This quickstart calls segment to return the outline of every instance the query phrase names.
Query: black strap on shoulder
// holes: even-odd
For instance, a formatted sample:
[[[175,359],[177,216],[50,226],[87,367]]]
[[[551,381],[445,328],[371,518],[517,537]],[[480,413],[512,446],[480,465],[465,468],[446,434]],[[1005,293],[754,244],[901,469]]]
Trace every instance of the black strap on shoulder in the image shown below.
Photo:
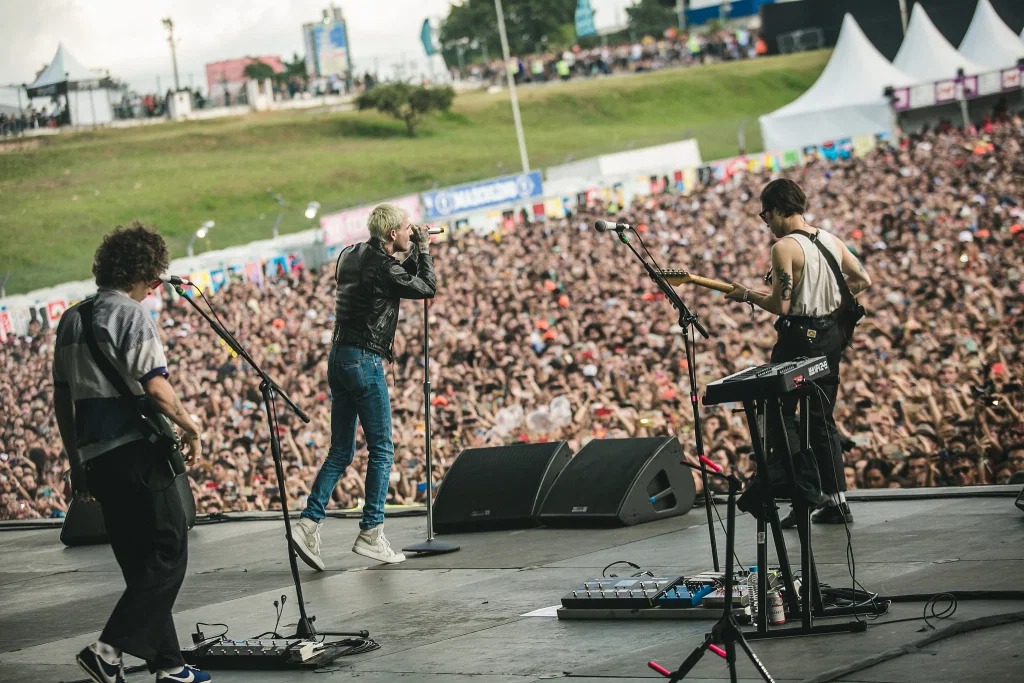
[[[97,365],[107,379],[122,396],[135,398],[135,394],[131,392],[123,378],[110,361],[100,350],[95,335],[93,325],[93,307],[95,299],[91,298],[79,305],[78,309],[83,327],[83,333],[92,356]]]
[[[830,268],[835,278],[841,294],[842,301],[848,303],[855,300],[841,272],[841,269],[834,256],[828,249],[821,244],[817,238],[819,233],[812,234],[802,230],[793,230],[788,234],[798,234],[806,237],[817,247],[824,257]]]

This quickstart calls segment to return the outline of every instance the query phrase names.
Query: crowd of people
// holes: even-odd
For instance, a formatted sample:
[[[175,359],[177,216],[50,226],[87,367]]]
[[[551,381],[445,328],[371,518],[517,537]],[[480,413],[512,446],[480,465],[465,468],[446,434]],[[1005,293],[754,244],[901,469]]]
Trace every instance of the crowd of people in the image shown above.
[[[16,111],[13,107],[8,111],[0,111],[0,137],[13,136],[19,135],[29,130],[44,128],[55,127],[63,123],[66,118],[66,107],[54,105],[48,110],[31,106]]]
[[[647,37],[637,41],[590,48],[574,47],[570,49],[525,55],[513,55],[508,69],[517,84],[544,82],[619,73],[632,73],[655,70],[671,66],[682,66],[748,58],[766,54],[768,46],[757,35],[745,29],[737,29],[675,35],[658,39]],[[500,85],[503,79],[502,60],[497,59],[450,68],[453,78],[462,81],[477,81],[490,85]]]
[[[1023,124],[1017,115],[989,121],[986,134],[943,129],[903,137],[897,147],[881,146],[864,157],[832,162],[818,161],[787,171],[809,194],[808,223],[836,233],[858,253],[875,284],[860,298],[869,310],[844,363],[836,419],[842,434],[846,479],[850,489],[1008,483],[1024,477],[1024,397],[1020,377],[1024,296]],[[690,458],[695,448],[685,354],[675,313],[621,244],[592,228],[596,217],[614,217],[635,224],[660,265],[756,287],[769,264],[770,236],[757,218],[758,194],[769,174],[740,174],[685,195],[670,191],[640,198],[618,211],[599,204],[572,215],[486,234],[467,231],[434,248],[439,293],[430,306],[433,482],[437,483],[462,449],[525,441],[566,440],[575,453],[592,439],[676,434]],[[165,293],[157,319],[183,403],[202,427],[203,459],[188,472],[200,513],[273,509],[280,505],[283,484],[291,507],[301,508],[330,441],[330,396],[325,377],[333,320],[333,269],[315,271],[298,267],[269,287],[236,280],[212,298],[227,327],[313,420],[306,425],[277,402],[286,481],[275,476],[258,381],[185,302]],[[50,372],[54,331],[34,322],[28,334],[0,346],[0,517],[17,519],[60,516],[67,510],[66,467],[53,417]],[[396,452],[388,501],[397,504],[421,502],[426,494],[421,306],[404,303],[390,373]],[[748,366],[764,363],[775,337],[772,315],[730,302],[718,293],[684,284],[680,293],[713,335],[696,341],[697,388]],[[703,407],[703,435],[709,457],[747,477],[751,472],[750,439],[743,420],[726,406]],[[364,449],[334,491],[334,507],[360,506],[366,461]]]

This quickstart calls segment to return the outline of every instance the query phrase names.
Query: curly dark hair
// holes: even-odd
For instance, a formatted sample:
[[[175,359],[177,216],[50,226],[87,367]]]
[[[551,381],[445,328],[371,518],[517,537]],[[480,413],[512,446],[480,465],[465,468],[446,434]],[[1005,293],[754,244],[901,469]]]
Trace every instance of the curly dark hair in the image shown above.
[[[138,283],[155,280],[167,269],[169,262],[169,253],[163,237],[152,228],[136,220],[128,226],[119,226],[112,232],[105,236],[95,254],[92,270],[97,285],[122,290],[128,290]]]

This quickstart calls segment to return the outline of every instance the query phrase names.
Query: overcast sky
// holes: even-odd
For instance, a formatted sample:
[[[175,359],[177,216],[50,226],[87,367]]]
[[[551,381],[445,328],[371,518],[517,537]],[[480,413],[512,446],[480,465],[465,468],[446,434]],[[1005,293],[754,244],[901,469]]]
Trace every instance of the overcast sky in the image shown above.
[[[205,89],[205,63],[246,56],[303,54],[301,24],[319,19],[329,0],[26,0],[0,0],[0,85],[31,82],[37,71],[51,60],[59,42],[85,67],[106,70],[140,91],[156,91],[158,77],[162,91],[173,83],[170,52],[161,18],[171,16],[175,25],[180,80],[183,87],[192,83]],[[337,2],[347,19],[355,69],[378,69],[382,77],[393,77],[396,64],[402,64],[407,74],[413,70],[426,71],[426,63],[418,32],[425,17],[435,25],[447,14],[449,0],[349,0]],[[592,0],[597,28],[623,23],[630,0]],[[0,101],[11,102],[15,92],[0,89]]]

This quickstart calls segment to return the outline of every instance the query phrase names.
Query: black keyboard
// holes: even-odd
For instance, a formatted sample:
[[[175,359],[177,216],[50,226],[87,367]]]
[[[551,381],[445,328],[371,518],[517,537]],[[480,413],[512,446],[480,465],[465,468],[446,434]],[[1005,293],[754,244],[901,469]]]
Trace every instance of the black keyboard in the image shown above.
[[[711,383],[707,385],[703,401],[704,405],[714,405],[723,403],[748,401],[779,397],[797,389],[807,383],[825,376],[829,373],[829,365],[826,357],[820,357],[797,360],[774,364],[767,364],[746,369]]]

